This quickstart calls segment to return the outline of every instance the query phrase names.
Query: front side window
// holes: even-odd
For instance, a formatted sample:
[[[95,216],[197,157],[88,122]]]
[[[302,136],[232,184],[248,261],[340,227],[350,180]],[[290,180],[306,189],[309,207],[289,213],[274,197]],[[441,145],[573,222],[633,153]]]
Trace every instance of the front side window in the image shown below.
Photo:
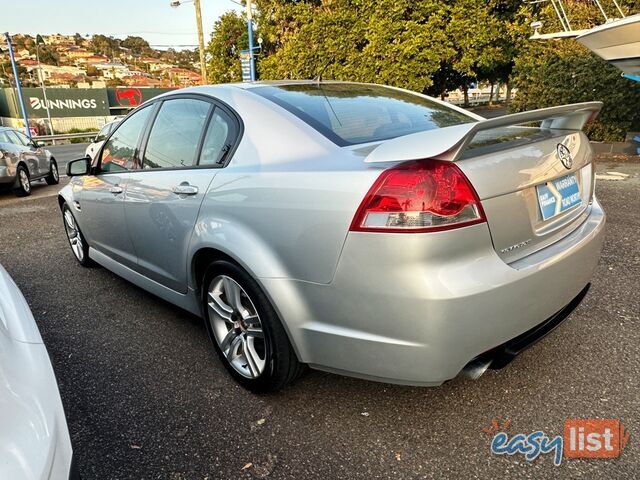
[[[476,121],[475,119],[458,111],[424,97],[411,93],[377,85],[330,83],[313,83],[266,86],[251,89],[250,91],[270,100],[292,113],[338,145],[344,146],[379,141],[419,132]]]
[[[96,136],[94,140],[95,142],[104,141],[108,135],[112,125],[109,124],[102,127],[102,128]]]
[[[173,168],[190,167],[196,164],[196,155],[204,126],[212,105],[204,101],[187,98],[181,98],[164,101],[154,121],[145,150],[143,165],[143,169]]]
[[[203,144],[199,162],[199,165],[221,165],[225,159],[225,156],[231,147],[234,140],[235,132],[235,125],[230,116],[217,107],[209,123]]]
[[[13,130],[7,132],[12,142],[13,143],[20,146],[28,146],[30,143],[28,137],[20,132]]]
[[[102,151],[100,163],[100,172],[113,172],[129,170],[138,168],[137,161],[137,146],[152,108],[149,106],[135,112],[124,120],[106,143]]]
[[[0,131],[0,143],[13,143],[10,139],[8,135],[8,132],[2,131]]]

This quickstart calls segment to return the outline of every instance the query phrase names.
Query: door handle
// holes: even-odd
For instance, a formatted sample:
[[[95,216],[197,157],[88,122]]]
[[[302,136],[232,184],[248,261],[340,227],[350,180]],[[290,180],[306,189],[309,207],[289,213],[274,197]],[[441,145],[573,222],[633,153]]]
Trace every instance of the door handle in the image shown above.
[[[177,186],[173,187],[172,191],[174,194],[181,195],[196,195],[199,191],[197,186],[189,185],[188,183],[184,183]]]
[[[123,192],[123,188],[117,185],[115,185],[109,189],[110,193],[117,195]]]

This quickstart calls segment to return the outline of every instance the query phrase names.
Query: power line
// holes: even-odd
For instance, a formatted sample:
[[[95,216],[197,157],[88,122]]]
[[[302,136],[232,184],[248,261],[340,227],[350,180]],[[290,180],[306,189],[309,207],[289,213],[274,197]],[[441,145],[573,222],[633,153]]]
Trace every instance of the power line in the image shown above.
[[[198,47],[198,45],[196,44],[149,44],[150,47]]]

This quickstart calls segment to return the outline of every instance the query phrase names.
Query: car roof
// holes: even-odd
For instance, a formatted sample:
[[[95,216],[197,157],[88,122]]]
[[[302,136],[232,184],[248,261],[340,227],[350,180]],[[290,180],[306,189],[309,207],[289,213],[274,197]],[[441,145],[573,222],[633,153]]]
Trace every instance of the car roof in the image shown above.
[[[243,82],[216,84],[210,84],[185,88],[165,93],[159,96],[172,96],[170,95],[191,92],[199,92],[212,94],[216,91],[224,90],[227,91],[248,91],[256,88],[269,86],[274,87],[289,85],[316,85],[320,86],[324,84],[363,85],[374,85],[370,83],[330,80],[325,81],[292,79],[293,80],[270,80],[247,82]],[[376,86],[388,88],[394,88],[387,85],[376,84]]]
[[[246,90],[259,87],[270,86],[275,87],[287,85],[311,85],[334,84],[357,85],[370,85],[370,84],[359,82],[342,81],[334,80],[321,80],[319,81],[315,79],[311,80],[292,79],[290,80],[270,80],[227,84],[227,85]],[[388,87],[385,85],[377,85],[383,87]]]

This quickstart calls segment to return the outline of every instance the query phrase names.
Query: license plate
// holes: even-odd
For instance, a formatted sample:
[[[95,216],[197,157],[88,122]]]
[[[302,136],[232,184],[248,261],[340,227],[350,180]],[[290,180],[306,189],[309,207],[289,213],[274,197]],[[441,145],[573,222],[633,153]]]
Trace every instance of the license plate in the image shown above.
[[[543,220],[549,219],[581,203],[581,197],[578,182],[575,174],[569,174],[536,187],[537,191],[538,201]]]

